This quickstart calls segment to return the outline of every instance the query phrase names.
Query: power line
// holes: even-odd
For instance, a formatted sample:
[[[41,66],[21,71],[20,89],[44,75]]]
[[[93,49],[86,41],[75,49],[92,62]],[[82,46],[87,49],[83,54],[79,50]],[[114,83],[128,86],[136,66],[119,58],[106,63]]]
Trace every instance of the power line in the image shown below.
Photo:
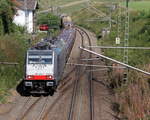
[[[145,50],[150,50],[150,47],[121,47],[107,46],[88,46],[90,49],[90,47],[94,48],[98,48],[102,49],[100,48],[109,49],[137,49],[142,50],[140,49]]]
[[[145,71],[140,69],[127,64],[116,60],[103,55],[90,50],[82,47],[79,48],[81,49],[92,54],[99,56],[106,59],[114,62],[124,66],[128,68],[132,69],[145,74],[148,75],[150,75],[150,72]]]

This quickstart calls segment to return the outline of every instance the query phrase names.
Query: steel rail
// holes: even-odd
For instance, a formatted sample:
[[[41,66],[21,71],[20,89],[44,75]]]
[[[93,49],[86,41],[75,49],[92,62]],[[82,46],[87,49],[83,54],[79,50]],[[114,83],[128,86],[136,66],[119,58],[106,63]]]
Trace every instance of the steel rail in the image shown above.
[[[68,119],[66,120],[73,120],[73,114],[76,100],[77,93],[79,82],[80,77],[79,76],[79,69],[78,67],[76,72],[77,80],[76,78],[75,82],[73,89],[73,92],[71,100],[69,114],[68,115]]]
[[[23,114],[22,112],[22,116],[18,119],[16,120],[24,120],[26,116],[31,110],[42,98],[43,97],[38,97],[40,98],[36,99],[36,101],[31,105],[30,106]],[[24,110],[24,109],[23,108],[23,110]]]
[[[145,74],[148,75],[150,75],[150,72],[145,71],[138,68],[132,66],[124,63],[116,60],[103,55],[90,50],[82,47],[78,47],[81,49],[92,54],[99,56],[106,59],[114,62],[124,66],[128,68],[132,69]]]
[[[69,112],[67,120],[73,120],[73,114],[76,100],[77,92],[79,83],[80,75],[79,76],[80,72],[80,68],[78,67],[76,67],[76,69],[75,73],[77,77],[74,84],[72,98],[71,99]],[[82,33],[78,30],[76,28],[76,31],[78,31],[81,37],[81,43],[82,41],[81,45],[83,45],[83,38],[84,40]],[[82,51],[80,51],[80,56],[81,58]],[[79,59],[78,60],[79,62]]]
[[[47,120],[48,118],[48,116],[51,110],[53,110],[55,105],[58,104],[58,103],[63,96],[63,94],[59,94],[57,97],[52,100],[51,104],[47,109],[44,114],[42,118],[42,120]],[[54,97],[54,96],[53,95],[53,97]]]
[[[31,97],[32,96],[28,97],[26,101],[24,103],[24,105],[23,105],[21,110],[25,110],[24,109],[24,107],[30,102],[31,98]],[[16,118],[16,120],[20,120],[22,116],[20,116]],[[22,115],[24,111],[21,111],[20,114],[21,115]]]
[[[64,81],[64,80],[68,78],[68,76],[74,72],[76,68],[76,65],[72,70],[67,73],[62,79],[63,83]]]
[[[41,112],[40,111],[39,116],[34,120],[43,120],[43,117],[42,116],[45,110],[48,103],[49,98],[48,96],[45,100],[44,104],[43,104]]]
[[[80,35],[81,37],[81,46],[84,46],[83,42],[84,36],[83,38],[83,33],[81,33],[81,31],[77,29],[76,29]]]
[[[102,49],[100,48],[107,49],[127,49],[125,48],[130,49],[139,49],[146,50],[150,50],[150,47],[121,47],[107,46],[86,46],[89,48],[98,48]]]
[[[93,82],[92,81],[93,73],[94,72],[90,71],[89,75],[88,79],[89,77],[89,88],[90,102],[90,120],[94,120],[94,105],[93,92]],[[87,30],[82,29],[84,28],[78,27],[79,29],[85,33],[89,41],[89,45],[93,44],[91,43],[91,39],[89,35],[86,31]],[[89,57],[92,58],[92,54],[90,54]],[[91,65],[90,67],[91,71],[93,69]],[[90,61],[90,64],[92,64],[92,61]],[[90,48],[91,50],[93,49],[91,48]]]

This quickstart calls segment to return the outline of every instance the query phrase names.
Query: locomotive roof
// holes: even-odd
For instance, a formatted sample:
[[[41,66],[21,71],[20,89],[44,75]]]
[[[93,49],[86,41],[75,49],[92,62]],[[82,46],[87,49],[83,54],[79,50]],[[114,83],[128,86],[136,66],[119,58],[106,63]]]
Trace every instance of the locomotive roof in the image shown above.
[[[72,32],[73,34],[74,30],[72,29],[64,29],[59,36],[56,37],[58,38],[53,39],[55,38],[48,37],[44,39],[41,39],[43,40],[39,42],[29,49],[34,50],[52,50],[54,48],[58,48],[56,47],[60,48],[64,47],[66,42],[68,42],[71,38],[72,40],[71,35]]]
[[[52,50],[28,50],[28,54],[31,55],[52,55]]]

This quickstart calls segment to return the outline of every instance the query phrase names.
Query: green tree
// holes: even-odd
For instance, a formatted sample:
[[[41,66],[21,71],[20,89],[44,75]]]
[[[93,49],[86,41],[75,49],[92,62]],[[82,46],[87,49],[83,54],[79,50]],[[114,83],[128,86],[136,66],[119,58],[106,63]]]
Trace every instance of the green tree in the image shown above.
[[[4,31],[2,18],[0,16],[0,35],[3,35]]]
[[[13,3],[12,4],[11,0],[0,0],[0,27],[3,28],[4,33],[9,33],[13,31],[13,18],[15,11],[13,8],[14,8]]]
[[[40,14],[38,17],[38,23],[37,21],[38,25],[44,24],[46,24],[51,28],[58,28],[60,25],[60,18],[59,17],[54,15],[50,13],[46,13],[44,14]]]

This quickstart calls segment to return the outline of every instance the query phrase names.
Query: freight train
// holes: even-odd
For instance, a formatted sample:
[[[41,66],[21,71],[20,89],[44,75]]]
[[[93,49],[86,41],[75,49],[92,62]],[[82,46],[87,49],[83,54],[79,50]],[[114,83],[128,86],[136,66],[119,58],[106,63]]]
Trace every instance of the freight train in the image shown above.
[[[73,24],[71,20],[72,19],[67,16],[63,16],[62,19],[62,23],[63,29],[62,29],[60,34],[58,35],[56,39],[48,38],[48,37],[44,39],[35,45],[33,46],[28,50],[26,55],[25,74],[23,82],[23,89],[25,93],[31,95],[36,93],[37,94],[46,94],[53,95],[53,94],[56,90],[57,86],[58,86],[63,74],[65,66],[73,46],[76,34]],[[68,22],[67,20],[68,18]]]

